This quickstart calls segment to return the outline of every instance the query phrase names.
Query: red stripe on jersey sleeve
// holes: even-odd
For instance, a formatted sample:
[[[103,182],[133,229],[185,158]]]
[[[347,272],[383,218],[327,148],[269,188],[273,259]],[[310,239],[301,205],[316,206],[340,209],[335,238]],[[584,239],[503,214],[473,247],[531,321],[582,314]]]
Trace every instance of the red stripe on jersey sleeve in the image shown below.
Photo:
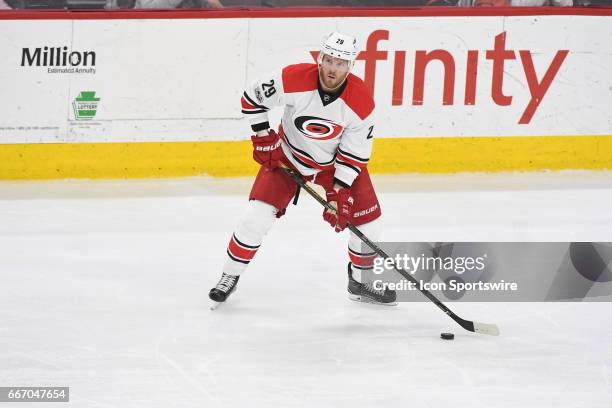
[[[260,108],[249,103],[244,97],[241,97],[241,105],[243,109],[252,110],[256,109],[260,109]]]
[[[360,78],[352,74],[349,74],[347,86],[340,97],[347,105],[354,112],[363,120],[367,118],[371,114],[374,109],[375,105],[371,92]]]
[[[345,162],[355,166],[364,169],[367,165],[367,163],[364,163],[351,158],[345,155],[338,151],[337,154],[337,159],[338,159]]]
[[[316,90],[318,85],[318,66],[315,64],[302,63],[302,64],[289,65],[283,69],[282,74],[283,88],[285,93],[306,92]]]

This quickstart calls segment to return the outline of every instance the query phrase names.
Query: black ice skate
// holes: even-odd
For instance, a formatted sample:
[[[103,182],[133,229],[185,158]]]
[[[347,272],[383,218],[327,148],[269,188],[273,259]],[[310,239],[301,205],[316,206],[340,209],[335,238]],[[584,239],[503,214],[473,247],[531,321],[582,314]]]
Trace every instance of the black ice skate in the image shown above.
[[[209,293],[209,298],[215,303],[211,306],[211,310],[217,309],[218,305],[226,301],[230,294],[234,292],[236,289],[239,278],[239,276],[231,275],[223,273],[221,278],[215,287],[211,289]]]
[[[387,288],[384,291],[375,289],[371,283],[360,283],[352,277],[351,268],[351,264],[349,261],[348,268],[348,280],[349,278],[348,287],[349,297],[351,300],[387,306],[393,306],[397,305],[396,298],[396,292]]]

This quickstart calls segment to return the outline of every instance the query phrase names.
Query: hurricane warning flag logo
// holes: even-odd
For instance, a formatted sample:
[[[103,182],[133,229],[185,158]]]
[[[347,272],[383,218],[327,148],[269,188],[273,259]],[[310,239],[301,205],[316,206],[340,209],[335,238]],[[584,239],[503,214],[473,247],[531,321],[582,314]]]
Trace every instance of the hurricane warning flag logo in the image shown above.
[[[308,138],[319,140],[327,140],[335,138],[342,133],[344,127],[334,122],[329,120],[311,116],[300,116],[295,119],[294,123],[297,129]]]

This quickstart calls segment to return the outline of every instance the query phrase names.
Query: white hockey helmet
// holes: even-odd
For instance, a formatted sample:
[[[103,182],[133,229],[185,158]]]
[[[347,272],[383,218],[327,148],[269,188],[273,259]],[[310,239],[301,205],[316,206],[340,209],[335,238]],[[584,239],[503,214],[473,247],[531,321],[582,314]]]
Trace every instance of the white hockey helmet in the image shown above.
[[[319,56],[319,63],[321,63],[324,54],[337,58],[348,60],[351,66],[353,65],[358,53],[356,46],[356,41],[355,37],[337,32],[333,32],[323,42]]]

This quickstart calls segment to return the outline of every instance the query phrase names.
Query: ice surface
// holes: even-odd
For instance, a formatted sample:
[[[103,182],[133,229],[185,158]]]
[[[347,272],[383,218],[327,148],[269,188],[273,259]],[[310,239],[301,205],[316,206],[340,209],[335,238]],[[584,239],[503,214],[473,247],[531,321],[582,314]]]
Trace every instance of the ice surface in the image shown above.
[[[229,302],[211,313],[206,293],[218,279],[228,239],[245,206],[249,180],[218,180],[192,178],[183,180],[12,182],[0,183],[0,386],[71,386],[70,406],[79,407],[391,407],[612,407],[612,306],[608,303],[575,303],[449,304],[461,317],[498,324],[502,332],[500,338],[466,333],[430,303],[414,303],[385,308],[351,302],[346,297],[346,234],[336,234],[320,220],[321,208],[306,194],[278,221]],[[612,173],[563,172],[486,175],[376,177],[386,227],[382,239],[424,241],[612,241]],[[439,340],[442,331],[455,332],[455,341]]]

